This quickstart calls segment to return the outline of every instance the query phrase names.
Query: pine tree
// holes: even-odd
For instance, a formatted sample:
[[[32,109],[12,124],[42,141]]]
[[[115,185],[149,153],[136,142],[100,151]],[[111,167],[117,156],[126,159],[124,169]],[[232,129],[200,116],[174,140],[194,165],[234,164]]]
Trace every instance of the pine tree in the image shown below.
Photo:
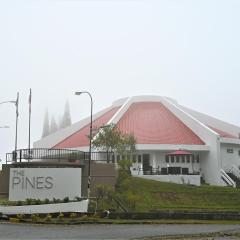
[[[44,121],[43,125],[42,138],[43,138],[49,135],[50,131],[49,133],[49,117],[48,110],[46,110],[45,113]]]
[[[51,121],[50,128],[50,132],[51,134],[57,131],[58,130],[58,126],[54,117],[55,116],[52,116]]]
[[[61,121],[60,128],[65,128],[71,125],[73,123],[71,122],[70,109],[69,102],[67,101],[65,105],[65,108],[63,116]]]

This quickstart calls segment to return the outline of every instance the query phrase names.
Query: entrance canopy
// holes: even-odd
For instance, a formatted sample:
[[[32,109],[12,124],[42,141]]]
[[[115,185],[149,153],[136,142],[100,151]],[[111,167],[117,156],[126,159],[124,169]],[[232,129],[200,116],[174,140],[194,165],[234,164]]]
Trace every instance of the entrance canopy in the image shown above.
[[[180,155],[192,155],[192,153],[188,151],[180,150],[179,150],[166,154],[169,156],[175,155],[173,156]]]

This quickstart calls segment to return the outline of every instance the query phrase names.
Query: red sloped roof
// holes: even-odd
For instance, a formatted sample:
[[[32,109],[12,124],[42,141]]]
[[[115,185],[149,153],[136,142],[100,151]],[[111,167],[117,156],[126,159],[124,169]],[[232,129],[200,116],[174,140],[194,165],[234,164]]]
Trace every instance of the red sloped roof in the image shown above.
[[[88,137],[90,129],[90,123],[89,123],[78,131],[68,137],[53,147],[54,148],[71,148],[80,147],[89,146],[89,141]],[[94,121],[93,122],[93,129],[97,129],[105,124],[110,120],[120,107],[115,107],[98,118]]]
[[[182,122],[160,102],[138,102],[131,105],[127,111],[120,120],[117,125],[120,131],[127,133],[133,133],[136,138],[138,144],[168,144],[197,145],[201,145],[205,144],[197,135]]]
[[[211,126],[208,126],[208,127],[220,135],[220,137],[228,138],[232,138],[237,139],[239,138],[231,134],[224,131],[218,129]]]

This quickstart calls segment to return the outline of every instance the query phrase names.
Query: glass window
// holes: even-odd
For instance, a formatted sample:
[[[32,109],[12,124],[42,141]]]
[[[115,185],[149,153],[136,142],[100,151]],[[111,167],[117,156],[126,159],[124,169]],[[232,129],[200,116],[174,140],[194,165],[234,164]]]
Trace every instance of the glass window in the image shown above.
[[[167,154],[165,158],[166,163],[169,163],[169,156]]]
[[[185,163],[185,156],[181,156],[181,162],[184,163]]]
[[[232,148],[228,148],[227,151],[227,153],[232,153],[230,154],[234,153],[234,150]]]
[[[199,155],[196,155],[196,162],[199,163],[200,159]]]
[[[174,156],[171,156],[171,163],[174,163]]]
[[[140,155],[138,155],[138,163],[141,163],[142,161],[142,156]]]
[[[180,156],[176,156],[176,162],[179,163],[180,161]]]
[[[126,156],[124,155],[122,155],[122,160],[126,160]]]
[[[117,155],[117,163],[120,159],[120,155]]]
[[[187,155],[187,163],[190,163],[190,155]]]
[[[192,155],[192,163],[196,162],[195,161],[195,155]]]
[[[133,159],[132,157],[133,160],[133,163],[136,163],[136,155],[133,155]]]

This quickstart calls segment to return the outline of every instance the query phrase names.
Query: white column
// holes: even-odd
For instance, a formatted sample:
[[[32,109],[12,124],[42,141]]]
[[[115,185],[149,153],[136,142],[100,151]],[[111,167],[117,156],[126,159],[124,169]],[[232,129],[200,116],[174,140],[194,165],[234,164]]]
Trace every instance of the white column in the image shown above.
[[[155,168],[157,167],[157,155],[154,151],[153,153],[151,153],[152,167]]]

